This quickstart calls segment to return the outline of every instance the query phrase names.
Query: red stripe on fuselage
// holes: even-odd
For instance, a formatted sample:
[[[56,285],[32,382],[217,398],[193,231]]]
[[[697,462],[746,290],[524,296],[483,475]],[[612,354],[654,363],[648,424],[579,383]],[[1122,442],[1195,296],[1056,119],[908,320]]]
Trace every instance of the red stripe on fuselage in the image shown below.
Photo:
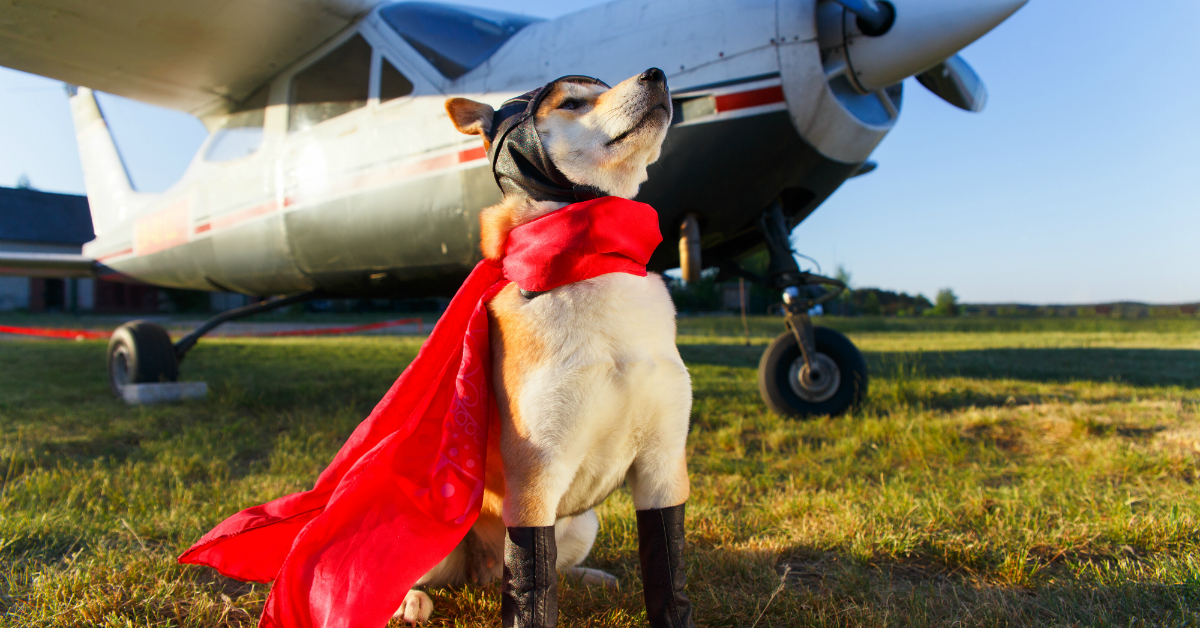
[[[458,162],[463,163],[486,158],[486,152],[483,146],[479,146],[474,148],[458,152]]]
[[[714,96],[717,113],[783,102],[786,102],[781,85],[764,88],[743,92]]]

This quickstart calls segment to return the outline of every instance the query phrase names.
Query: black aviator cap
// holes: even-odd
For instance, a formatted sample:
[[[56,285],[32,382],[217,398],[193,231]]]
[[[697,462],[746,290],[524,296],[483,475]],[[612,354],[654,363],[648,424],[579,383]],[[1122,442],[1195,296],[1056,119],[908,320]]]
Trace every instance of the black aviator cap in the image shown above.
[[[553,163],[543,147],[533,119],[538,107],[556,83],[563,82],[594,84],[609,88],[604,82],[592,77],[569,75],[554,80],[544,86],[508,100],[494,113],[489,154],[495,178],[504,195],[524,196],[536,201],[552,201],[572,203],[605,196],[604,192],[591,186],[577,185],[569,181]]]

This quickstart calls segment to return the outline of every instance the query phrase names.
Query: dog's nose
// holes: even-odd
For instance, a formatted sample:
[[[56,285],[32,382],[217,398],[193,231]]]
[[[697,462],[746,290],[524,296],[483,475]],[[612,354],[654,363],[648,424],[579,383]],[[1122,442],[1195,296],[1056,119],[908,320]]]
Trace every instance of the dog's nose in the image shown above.
[[[639,77],[639,81],[644,83],[648,82],[652,83],[661,82],[664,80],[665,76],[661,69],[654,67],[642,73]]]

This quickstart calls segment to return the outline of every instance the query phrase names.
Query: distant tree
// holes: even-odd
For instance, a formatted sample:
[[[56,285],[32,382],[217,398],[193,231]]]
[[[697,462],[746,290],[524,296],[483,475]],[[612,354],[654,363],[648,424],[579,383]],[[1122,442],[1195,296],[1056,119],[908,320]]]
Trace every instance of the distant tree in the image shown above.
[[[852,287],[852,275],[844,266],[839,264],[836,271],[834,278],[846,285],[848,289]]]
[[[16,189],[25,189],[30,190],[34,189],[29,178],[27,174],[23,173],[18,177],[16,184]]]
[[[877,290],[870,289],[862,291],[865,295],[860,304],[858,304],[862,313],[871,316],[877,316],[883,313],[879,292],[881,292]]]
[[[850,291],[847,302],[849,315],[893,316],[905,316],[918,315],[934,307],[926,298],[919,296],[915,297],[902,292],[897,292],[873,288],[861,288]]]
[[[833,277],[847,286],[833,301],[825,304],[824,308],[826,313],[840,315],[850,315],[854,313],[854,299],[852,287],[852,275],[843,265],[839,264]]]
[[[928,313],[934,316],[956,316],[960,313],[956,294],[949,288],[944,288],[938,292],[934,307]]]

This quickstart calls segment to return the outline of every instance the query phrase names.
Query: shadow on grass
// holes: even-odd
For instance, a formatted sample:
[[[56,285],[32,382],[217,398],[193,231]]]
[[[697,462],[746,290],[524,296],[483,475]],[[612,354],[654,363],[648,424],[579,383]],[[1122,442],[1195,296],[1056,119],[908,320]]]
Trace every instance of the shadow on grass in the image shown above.
[[[1144,386],[1179,386],[1187,388],[1200,388],[1200,350],[1182,349],[1066,348],[1000,348],[919,353],[864,352],[872,376],[887,376],[894,364],[914,362],[926,378],[961,377],[984,379],[1013,379],[1047,383],[1062,383],[1074,381],[1113,382]],[[678,347],[686,363],[755,368],[765,347],[721,344],[691,344]]]
[[[982,379],[1015,379],[1049,383],[1058,383],[1074,381],[1112,382],[1144,386],[1180,386],[1190,388],[1200,388],[1200,350],[1181,349],[1121,348],[1000,348],[994,349],[953,351],[920,354],[920,363],[929,377],[946,377],[957,376]],[[868,355],[869,363],[874,366],[888,359],[898,359],[898,354],[877,353]]]
[[[135,433],[105,433],[91,436],[55,442],[44,442],[37,449],[36,458],[47,458],[55,461],[66,460],[77,463],[89,462],[100,457],[118,463],[137,456],[142,450],[141,445],[142,435]]]
[[[838,553],[797,546],[784,554],[776,564],[776,575],[819,614],[821,608],[876,617],[904,617],[896,625],[1001,625],[1188,626],[1198,619],[1195,609],[1200,608],[1200,589],[1194,581],[1171,584],[1140,582],[1131,578],[1120,578],[1118,584],[1081,581],[1071,576],[1062,561],[1042,561],[1039,584],[1027,586],[993,583],[970,570],[920,555],[902,558],[876,557],[865,560]],[[1113,563],[1116,559],[1100,557],[1100,562]]]
[[[69,531],[53,528],[37,531],[33,534],[18,535],[14,538],[0,539],[4,546],[0,548],[0,560],[10,563],[27,562],[54,563],[80,551],[90,548],[80,535],[73,534]]]

